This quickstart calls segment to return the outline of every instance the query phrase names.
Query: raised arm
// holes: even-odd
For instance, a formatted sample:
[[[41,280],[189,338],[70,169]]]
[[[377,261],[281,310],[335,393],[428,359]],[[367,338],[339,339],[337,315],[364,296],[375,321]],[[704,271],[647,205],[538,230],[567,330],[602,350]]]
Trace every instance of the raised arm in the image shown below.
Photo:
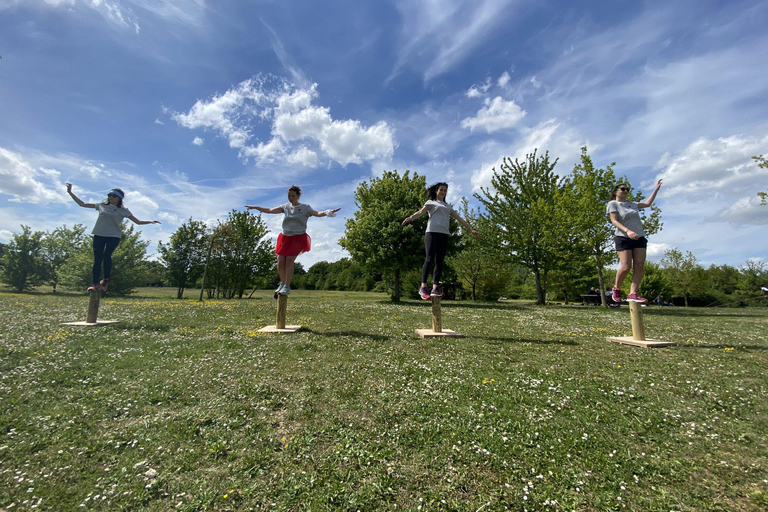
[[[403,227],[404,226],[425,214],[428,210],[428,206],[424,205],[421,209],[405,219],[402,223]]]
[[[662,183],[662,180],[658,180],[654,189],[650,196],[642,202],[638,203],[638,208],[641,209],[650,207],[653,202],[654,201]]]
[[[255,209],[256,210],[262,213],[273,214],[285,213],[281,207],[269,208],[268,208],[257,206],[246,205],[245,208],[249,210]]]
[[[459,224],[468,230],[479,240],[480,238],[479,234],[468,224],[469,223],[454,211],[452,211],[451,216],[459,222]]]
[[[330,209],[318,212],[318,211],[313,212],[311,215],[317,217],[324,217],[328,216],[331,217],[335,217],[336,212],[337,212],[342,208],[338,208],[334,209]]]
[[[157,220],[147,221],[140,220],[135,217],[135,216],[132,215],[128,217],[128,218],[135,223],[139,225],[156,224],[161,224],[161,222]]]
[[[72,198],[79,206],[87,208],[95,208],[95,204],[91,203],[86,203],[84,202],[75,195],[72,191],[72,184],[70,183],[66,183],[67,191]]]

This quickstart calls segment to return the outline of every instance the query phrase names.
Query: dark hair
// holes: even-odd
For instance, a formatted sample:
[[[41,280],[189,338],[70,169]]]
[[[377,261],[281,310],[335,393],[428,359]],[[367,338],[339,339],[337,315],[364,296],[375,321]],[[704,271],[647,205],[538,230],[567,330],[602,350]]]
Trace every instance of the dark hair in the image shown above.
[[[616,198],[616,193],[620,187],[624,186],[630,189],[630,185],[626,183],[619,183],[615,185],[616,186],[612,189],[611,196],[610,200],[615,200]]]
[[[294,191],[300,198],[302,192],[301,188],[299,186],[293,185],[290,188],[289,186],[288,192]]]
[[[123,190],[119,188],[113,188],[108,194],[108,195],[112,193],[112,191],[116,191],[120,193],[124,198],[125,194]],[[117,206],[120,208],[124,207],[123,206],[123,200],[124,199],[119,196],[117,196],[119,200]],[[106,205],[110,204],[108,198],[102,203]]]
[[[444,186],[448,189],[448,184],[444,182],[437,182],[429,187],[426,191],[426,195],[429,200],[436,200],[437,195],[437,191],[440,186]]]

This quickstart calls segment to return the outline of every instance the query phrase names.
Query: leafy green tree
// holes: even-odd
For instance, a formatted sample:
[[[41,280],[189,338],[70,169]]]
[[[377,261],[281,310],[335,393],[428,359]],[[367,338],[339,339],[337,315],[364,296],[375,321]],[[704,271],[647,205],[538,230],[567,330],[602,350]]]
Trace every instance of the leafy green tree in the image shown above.
[[[211,289],[215,288],[217,296],[221,293],[225,298],[242,297],[246,288],[252,285],[259,276],[271,271],[274,265],[274,245],[266,236],[269,232],[264,221],[258,216],[251,213],[232,210],[225,222],[217,227],[212,236],[214,253],[209,266],[210,279],[209,284]]]
[[[679,297],[682,296],[686,307],[689,307],[689,297],[694,294],[700,293],[705,289],[704,274],[695,256],[689,250],[684,254],[675,248],[666,251],[664,256],[661,261],[665,271],[666,276],[672,287],[674,294]]]
[[[113,266],[112,275],[109,281],[109,294],[124,295],[131,293],[134,287],[143,286],[147,281],[146,250],[149,243],[140,239],[141,232],[135,231],[133,225],[123,225],[121,241],[112,255]],[[87,236],[83,244],[77,249],[73,253],[61,267],[61,284],[71,289],[85,290],[92,281],[93,253],[92,244],[92,237]]]
[[[644,276],[639,287],[638,292],[642,297],[647,297],[650,303],[658,296],[669,299],[672,296],[673,290],[672,286],[660,265],[651,261],[646,261],[645,266]]]
[[[418,267],[423,262],[424,252],[423,237],[425,219],[420,219],[404,227],[401,224],[405,218],[421,208],[424,202],[425,178],[415,173],[411,176],[407,170],[402,176],[396,171],[386,171],[383,175],[360,184],[355,193],[355,201],[358,208],[353,218],[347,220],[345,234],[339,241],[340,245],[349,251],[354,261],[359,263],[371,271],[381,272],[387,280],[392,280],[391,299],[398,302],[401,298],[402,272]]]
[[[29,226],[22,225],[22,233],[14,234],[10,242],[4,247],[2,281],[11,286],[15,292],[20,292],[43,283],[46,275],[46,266],[43,257],[43,246],[44,232],[33,232]]]
[[[182,225],[172,235],[168,244],[158,243],[160,258],[166,269],[166,275],[170,284],[177,287],[177,298],[181,299],[186,288],[193,285],[202,276],[205,266],[205,259],[208,247],[208,231],[205,223],[198,221],[190,220]]]
[[[528,268],[533,273],[536,289],[537,303],[545,304],[548,273],[555,268],[561,255],[562,241],[562,232],[557,229],[562,219],[557,202],[559,185],[559,177],[553,172],[558,159],[550,162],[548,152],[538,158],[535,151],[522,162],[504,158],[499,170],[494,169],[491,189],[482,188],[481,193],[475,195],[485,209],[485,215],[493,229],[492,243],[499,245],[504,249],[507,258]]]
[[[43,240],[43,251],[42,253],[46,268],[46,275],[47,281],[53,286],[53,293],[56,293],[57,285],[59,284],[61,268],[68,259],[86,242],[85,227],[81,224],[76,224],[70,229],[65,225],[55,229],[52,233],[47,233]]]
[[[761,287],[768,287],[768,264],[755,259],[750,259],[739,267],[740,275],[737,291],[740,297],[745,298],[753,297],[758,294],[761,294]]]

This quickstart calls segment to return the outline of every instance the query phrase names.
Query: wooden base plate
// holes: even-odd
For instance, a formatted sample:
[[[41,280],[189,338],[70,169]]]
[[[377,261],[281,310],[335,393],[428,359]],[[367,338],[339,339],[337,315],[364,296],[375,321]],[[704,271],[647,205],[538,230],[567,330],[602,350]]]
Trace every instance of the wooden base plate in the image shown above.
[[[671,346],[677,345],[673,342],[667,342],[655,339],[637,340],[630,336],[626,337],[610,337],[606,338],[607,341],[647,348],[651,348]]]
[[[119,323],[119,321],[105,320],[97,320],[97,322],[93,323],[83,321],[75,322],[70,322],[59,324],[65,326],[74,326],[93,327],[98,326],[109,325]]]
[[[269,333],[294,333],[300,330],[303,327],[299,325],[286,325],[284,329],[279,329],[275,325],[271,326],[267,326],[260,329],[256,332]]]
[[[458,333],[449,329],[443,329],[442,332],[436,332],[431,329],[417,329],[414,331],[423,338],[440,337],[447,337],[462,338],[466,336]]]

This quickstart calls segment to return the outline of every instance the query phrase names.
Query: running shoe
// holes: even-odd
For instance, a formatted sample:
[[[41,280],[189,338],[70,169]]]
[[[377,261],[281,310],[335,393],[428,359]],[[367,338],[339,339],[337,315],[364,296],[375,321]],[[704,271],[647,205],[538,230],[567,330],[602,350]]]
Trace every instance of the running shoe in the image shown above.
[[[626,301],[630,302],[647,303],[647,299],[639,296],[637,293],[630,293],[627,297]]]
[[[99,287],[101,291],[106,291],[108,286],[108,279],[103,279],[102,281],[101,279],[100,285]]]
[[[622,301],[621,296],[621,292],[619,288],[614,287],[612,290],[612,297],[614,301],[614,302],[619,303]]]
[[[278,293],[280,295],[287,295],[290,293],[291,289],[288,285],[283,284],[282,287]]]
[[[87,289],[88,292],[94,292],[98,290],[99,289],[99,285],[95,283],[92,283]]]
[[[436,287],[438,288],[433,288],[430,294],[431,296],[436,297],[443,297],[444,295],[444,293],[440,287]]]
[[[425,300],[429,300],[430,298],[430,292],[426,286],[422,286],[419,291],[421,298]]]

